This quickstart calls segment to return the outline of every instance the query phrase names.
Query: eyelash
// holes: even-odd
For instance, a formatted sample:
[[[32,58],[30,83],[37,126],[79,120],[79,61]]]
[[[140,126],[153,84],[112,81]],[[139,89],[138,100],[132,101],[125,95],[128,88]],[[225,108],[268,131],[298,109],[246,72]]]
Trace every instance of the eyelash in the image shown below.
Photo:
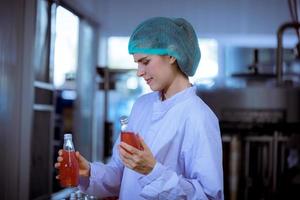
[[[149,60],[147,60],[142,63],[145,65],[147,65],[149,62]]]

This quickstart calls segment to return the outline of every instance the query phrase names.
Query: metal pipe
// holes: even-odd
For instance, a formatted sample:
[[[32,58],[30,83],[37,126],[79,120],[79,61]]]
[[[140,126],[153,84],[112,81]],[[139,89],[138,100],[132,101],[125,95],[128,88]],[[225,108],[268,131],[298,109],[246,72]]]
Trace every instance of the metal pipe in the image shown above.
[[[277,159],[278,153],[278,138],[279,134],[276,130],[274,133],[273,146],[273,177],[272,188],[272,192],[276,192],[277,184],[277,163],[278,157]]]
[[[238,199],[239,181],[241,158],[241,140],[239,136],[237,135],[233,135],[230,144],[230,159],[229,163],[230,167],[229,176],[229,192],[230,200],[236,200]]]
[[[245,168],[244,172],[246,183],[245,182],[244,195],[244,200],[248,200],[248,197],[249,187],[253,186],[252,185],[252,178],[250,176],[250,141],[246,140],[245,143]]]
[[[289,28],[293,28],[297,30],[300,28],[300,24],[296,22],[288,22],[290,23],[286,23],[280,26],[277,32],[277,42],[276,59],[276,69],[277,83],[280,84],[282,83],[283,71],[283,52],[282,54],[283,48],[283,34],[285,30]]]

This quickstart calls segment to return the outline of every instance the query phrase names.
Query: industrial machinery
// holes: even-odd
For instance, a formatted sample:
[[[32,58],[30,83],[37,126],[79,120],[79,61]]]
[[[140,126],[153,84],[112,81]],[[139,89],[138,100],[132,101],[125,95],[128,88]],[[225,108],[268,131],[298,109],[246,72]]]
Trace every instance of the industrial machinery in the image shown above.
[[[224,157],[225,197],[232,200],[239,199],[280,199],[280,195],[292,195],[292,191],[286,191],[281,188],[281,184],[286,174],[291,168],[288,158],[291,156],[290,141],[291,136],[300,134],[300,70],[297,68],[287,71],[283,71],[283,33],[288,29],[299,30],[300,26],[298,22],[284,23],[278,30],[277,35],[276,64],[275,74],[260,74],[257,69],[247,74],[235,74],[231,77],[225,80],[225,83],[219,85],[217,84],[209,88],[198,86],[198,95],[206,102],[219,118],[223,141]],[[299,50],[299,43],[297,43],[297,50]],[[298,182],[296,188],[300,189]],[[297,57],[299,57],[299,51]]]

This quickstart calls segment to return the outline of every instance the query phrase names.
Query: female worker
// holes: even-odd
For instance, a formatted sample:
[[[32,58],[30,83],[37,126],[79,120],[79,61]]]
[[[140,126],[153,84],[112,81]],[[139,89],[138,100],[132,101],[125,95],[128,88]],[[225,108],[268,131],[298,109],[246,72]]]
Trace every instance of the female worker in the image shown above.
[[[128,47],[129,52],[138,66],[137,76],[142,77],[154,92],[139,97],[133,107],[129,119],[128,129],[137,133],[144,150],[139,150],[123,142],[118,139],[114,145],[112,158],[108,164],[96,162],[91,164],[77,152],[80,168],[80,183],[79,188],[84,192],[98,197],[119,196],[120,200],[157,199],[164,199],[168,200],[177,199],[223,199],[222,145],[218,123],[218,119],[205,103],[196,95],[196,87],[189,82],[188,76],[194,75],[200,59],[200,52],[197,37],[191,25],[185,20],[181,18],[174,19],[162,17],[155,17],[145,21],[138,26],[131,35]],[[62,159],[60,155],[55,166],[58,167]]]

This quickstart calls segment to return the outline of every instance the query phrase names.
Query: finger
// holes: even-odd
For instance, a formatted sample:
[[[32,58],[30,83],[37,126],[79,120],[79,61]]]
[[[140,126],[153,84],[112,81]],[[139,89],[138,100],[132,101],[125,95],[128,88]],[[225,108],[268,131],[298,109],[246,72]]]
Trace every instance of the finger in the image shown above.
[[[123,163],[127,161],[129,159],[126,158],[121,154],[120,153],[120,157]]]
[[[58,155],[61,156],[62,156],[63,152],[63,150],[61,149],[58,151]]]
[[[124,151],[126,150],[121,149],[123,148],[119,146],[118,149],[119,147],[119,155],[122,161],[125,159],[129,159],[124,156]]]
[[[59,179],[59,175],[58,176],[57,174],[56,179]]]
[[[126,152],[126,150],[122,149],[123,148],[119,146],[119,151],[120,157],[124,164],[126,163],[127,165],[133,167],[131,166],[136,165],[135,159],[134,159],[132,155]]]
[[[63,157],[59,156],[58,158],[57,156],[57,161],[60,162],[64,161],[63,160]]]
[[[54,167],[57,168],[61,167],[60,166],[60,163],[55,163]]]
[[[78,161],[80,161],[85,160],[81,154],[80,155],[79,151],[76,151],[75,155]]]
[[[127,159],[123,157],[121,157],[123,164],[128,168],[133,169],[135,165],[130,159]]]
[[[128,165],[129,163],[129,159],[125,157],[124,158],[124,154],[123,156],[121,152],[120,153],[120,157],[122,161],[125,166],[130,166]]]
[[[136,154],[140,151],[139,150],[132,146],[125,143],[126,142],[122,142],[121,141],[120,146],[129,152],[129,153]]]
[[[138,165],[142,164],[142,160],[140,156],[138,155],[134,155],[131,157],[131,161],[132,160],[134,164]]]
[[[79,151],[76,151],[75,155],[78,161],[78,162],[82,163],[86,165],[89,163],[88,160],[85,159],[84,156],[81,155]]]
[[[126,160],[122,160],[123,163],[125,167],[132,169],[130,168],[132,168],[130,164],[130,162],[125,159]]]
[[[126,167],[135,171],[139,172],[138,169],[139,169],[139,165],[131,160],[129,159],[127,159],[121,156],[121,159],[125,167]]]
[[[132,155],[129,153],[124,149],[122,148],[124,147],[119,146],[119,151],[122,156],[127,159],[131,159]]]

